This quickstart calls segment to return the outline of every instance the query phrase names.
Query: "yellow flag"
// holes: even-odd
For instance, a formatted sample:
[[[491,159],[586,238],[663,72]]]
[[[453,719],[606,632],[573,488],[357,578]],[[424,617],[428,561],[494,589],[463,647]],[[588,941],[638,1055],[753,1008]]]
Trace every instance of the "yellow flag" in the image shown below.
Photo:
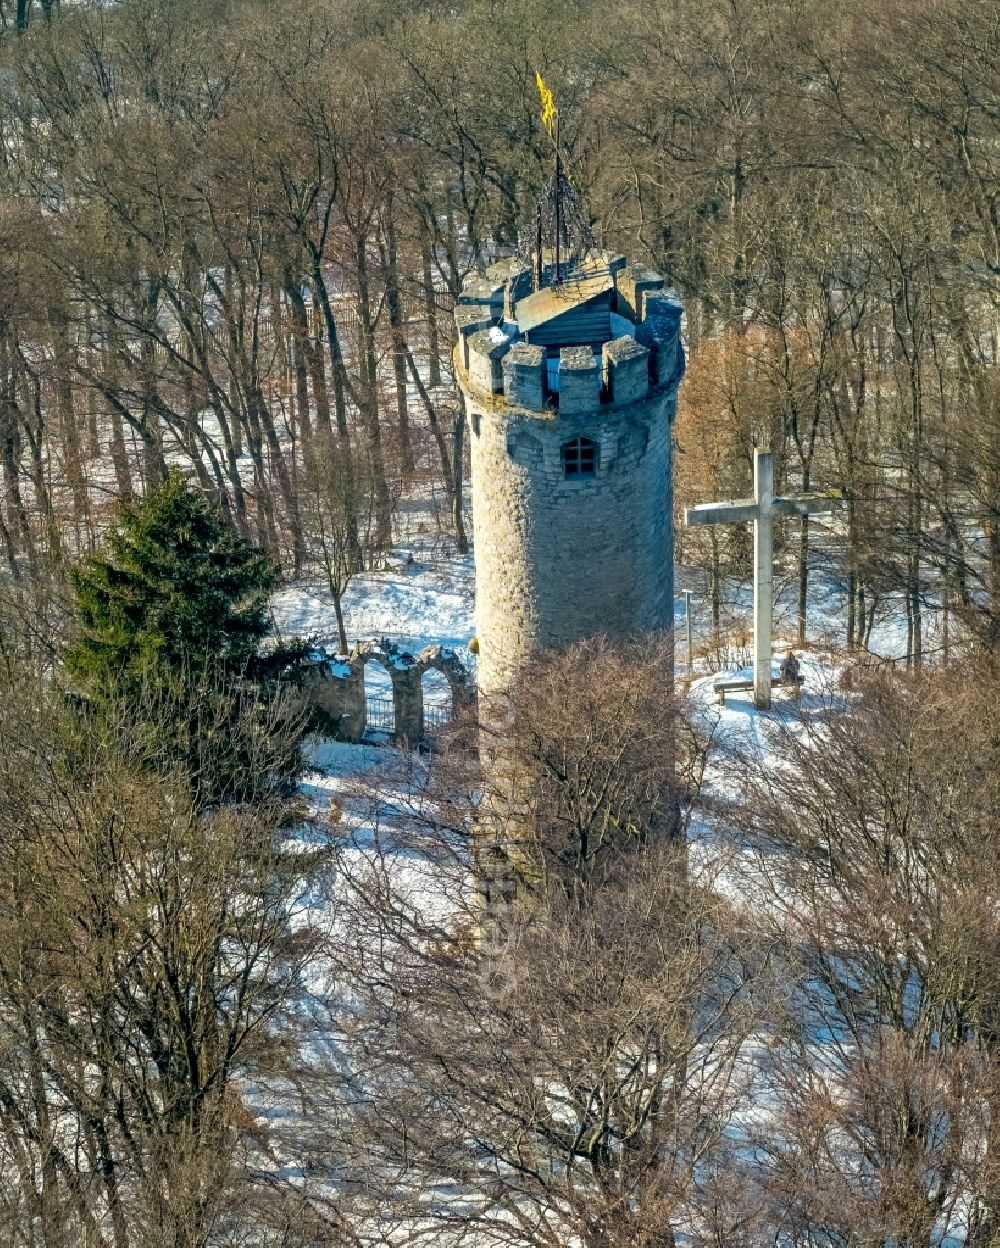
[[[536,71],[536,83],[540,94],[542,106],[541,119],[551,137],[554,141],[554,126],[556,111],[551,90],[546,86],[540,73]]]

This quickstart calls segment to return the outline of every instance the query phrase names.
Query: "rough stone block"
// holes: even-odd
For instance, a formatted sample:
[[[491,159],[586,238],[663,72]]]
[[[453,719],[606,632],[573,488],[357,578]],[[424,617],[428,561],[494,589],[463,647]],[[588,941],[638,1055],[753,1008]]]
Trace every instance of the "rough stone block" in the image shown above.
[[[643,303],[643,318],[636,331],[637,340],[651,349],[652,357],[651,375],[655,385],[662,385],[678,379],[683,370],[683,355],[680,338],[680,324],[682,312],[682,304],[674,291],[659,291],[645,292]]]
[[[611,252],[603,249],[595,248],[588,251],[581,267],[587,270],[610,272],[613,276],[627,267],[627,259],[623,254]]]
[[[544,465],[544,446],[540,439],[523,428],[515,428],[508,434],[507,445],[508,454],[513,462],[532,469],[541,469]]]
[[[504,296],[504,283],[489,278],[473,275],[466,279],[457,301],[459,305],[468,304],[487,304],[497,317],[503,313]]]
[[[533,276],[528,268],[522,268],[508,279],[505,285],[504,302],[504,318],[512,321],[516,320],[516,303],[532,292],[533,286]]]
[[[364,677],[363,666],[354,667],[348,662],[325,662],[307,677],[305,687],[307,695],[313,707],[323,718],[325,728],[338,739],[356,742],[363,738],[366,727]]]
[[[507,281],[517,273],[521,271],[528,271],[524,261],[515,255],[510,255],[496,260],[485,269],[485,277],[489,280],[502,283]]]
[[[642,299],[646,292],[662,288],[665,280],[652,269],[644,266],[629,266],[622,269],[615,275],[616,297],[616,309],[619,314],[628,316],[635,322],[642,320]]]
[[[648,348],[628,335],[604,344],[602,354],[603,381],[608,390],[610,401],[615,404],[634,402],[645,397],[648,392],[650,354]]]
[[[642,320],[662,320],[671,322],[678,332],[683,311],[683,305],[677,292],[671,289],[659,288],[645,292],[642,303]]]
[[[628,425],[618,439],[617,452],[621,459],[629,466],[636,464],[645,452],[649,441],[649,427],[641,422]]]
[[[504,385],[502,361],[515,341],[496,325],[472,335],[468,340],[468,352],[469,358],[468,373],[471,383],[491,393],[502,393]]]
[[[562,414],[573,414],[591,411],[599,408],[600,392],[597,362],[592,350],[587,346],[561,347],[559,361],[559,409]]]
[[[423,702],[420,669],[415,667],[407,668],[398,666],[391,671],[395,727],[394,739],[413,744],[419,743],[423,736]]]
[[[469,365],[469,354],[468,341],[472,335],[489,328],[496,319],[488,305],[476,304],[472,305],[456,305],[454,316],[459,342],[461,346],[461,355],[464,368],[468,371]]]
[[[545,376],[546,368],[545,353],[542,348],[523,342],[516,342],[503,358],[504,389],[509,404],[539,410],[545,406]]]

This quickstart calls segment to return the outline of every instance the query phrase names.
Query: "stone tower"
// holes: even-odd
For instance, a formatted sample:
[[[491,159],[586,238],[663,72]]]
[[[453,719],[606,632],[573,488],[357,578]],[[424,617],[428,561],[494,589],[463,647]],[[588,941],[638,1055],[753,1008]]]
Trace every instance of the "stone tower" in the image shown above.
[[[503,690],[532,654],[598,634],[618,637],[667,631],[673,624],[673,560],[671,428],[684,361],[680,340],[681,304],[652,269],[629,267],[623,257],[592,251],[562,281],[533,290],[532,272],[515,261],[504,261],[466,282],[456,310],[456,367],[469,418],[474,522],[479,690],[485,696]]]

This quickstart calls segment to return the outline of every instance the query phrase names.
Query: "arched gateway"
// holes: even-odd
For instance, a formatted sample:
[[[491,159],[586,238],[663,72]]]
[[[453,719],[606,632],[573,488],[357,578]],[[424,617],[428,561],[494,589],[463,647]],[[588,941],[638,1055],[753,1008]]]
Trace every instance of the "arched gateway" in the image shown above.
[[[325,726],[338,740],[361,742],[369,728],[371,700],[366,696],[365,671],[370,663],[378,663],[388,672],[391,684],[392,720],[391,737],[397,743],[419,745],[425,738],[424,693],[421,679],[427,671],[438,671],[447,681],[451,690],[452,714],[458,714],[474,696],[474,687],[467,671],[452,649],[441,646],[430,646],[413,655],[384,638],[360,643],[346,656],[318,656],[307,679],[310,700],[326,721]],[[380,722],[371,726],[380,728],[384,726],[379,715]]]

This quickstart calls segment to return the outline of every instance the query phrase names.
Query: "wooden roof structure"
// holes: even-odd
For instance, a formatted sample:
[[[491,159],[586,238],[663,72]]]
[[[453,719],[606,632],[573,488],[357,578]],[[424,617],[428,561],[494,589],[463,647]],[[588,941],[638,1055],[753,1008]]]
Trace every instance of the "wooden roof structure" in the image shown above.
[[[568,277],[556,285],[545,287],[517,301],[515,311],[518,326],[527,342],[544,347],[584,345],[598,345],[611,339],[611,303],[614,286],[612,273],[606,270],[598,273],[584,271]]]

